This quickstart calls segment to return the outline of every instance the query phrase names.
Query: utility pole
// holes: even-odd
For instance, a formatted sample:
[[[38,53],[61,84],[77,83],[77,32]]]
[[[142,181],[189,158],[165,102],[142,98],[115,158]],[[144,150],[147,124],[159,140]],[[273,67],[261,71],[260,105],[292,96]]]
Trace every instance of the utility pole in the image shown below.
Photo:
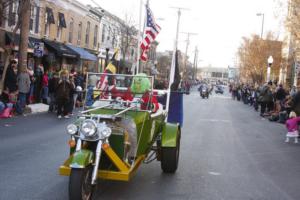
[[[264,24],[264,13],[258,13],[255,15],[260,16],[262,17],[261,32],[261,40],[263,38]]]
[[[187,56],[189,44],[190,42],[190,36],[193,35],[198,35],[197,33],[187,32],[182,32],[182,33],[187,35],[186,45],[185,58],[184,72],[183,75],[185,81],[187,78],[187,68],[188,56]]]
[[[176,9],[177,9],[177,16],[178,14],[177,21],[177,26],[176,33],[175,46],[176,51],[177,49],[178,43],[179,31],[180,19],[181,15],[181,11],[184,10],[189,10],[188,8],[176,7],[171,7],[169,8]]]
[[[30,19],[31,5],[31,1],[29,0],[23,0],[21,1],[20,2],[20,16],[19,16],[21,21],[20,30],[20,34],[19,53],[19,60],[18,71],[19,73],[22,68],[27,68],[27,53],[29,38],[29,25]]]
[[[198,58],[198,49],[196,45],[195,50],[194,60],[193,67],[193,80],[195,80],[197,76],[197,72]]]

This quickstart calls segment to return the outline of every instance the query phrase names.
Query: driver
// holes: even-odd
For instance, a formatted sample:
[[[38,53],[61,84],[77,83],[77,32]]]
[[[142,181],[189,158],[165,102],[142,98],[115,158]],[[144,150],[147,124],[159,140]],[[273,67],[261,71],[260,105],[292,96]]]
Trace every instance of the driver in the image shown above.
[[[151,93],[151,84],[149,79],[146,74],[142,73],[135,75],[133,79],[132,84],[129,90],[127,91],[133,93],[135,97],[140,98],[141,102],[141,107],[139,107],[143,110],[151,110],[152,113],[154,113],[158,110],[159,106],[157,98],[152,94]]]

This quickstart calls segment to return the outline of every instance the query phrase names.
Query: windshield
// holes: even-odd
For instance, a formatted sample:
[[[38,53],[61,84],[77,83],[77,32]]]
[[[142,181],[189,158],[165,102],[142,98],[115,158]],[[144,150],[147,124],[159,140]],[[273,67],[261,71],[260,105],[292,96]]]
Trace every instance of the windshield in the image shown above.
[[[153,90],[153,77],[147,75],[142,73],[135,75],[116,74],[106,73],[87,73],[87,83],[85,93],[85,107],[92,107],[103,106],[111,104],[117,104],[121,107],[125,107],[134,106],[138,109],[143,110],[151,110],[151,102],[154,95]]]

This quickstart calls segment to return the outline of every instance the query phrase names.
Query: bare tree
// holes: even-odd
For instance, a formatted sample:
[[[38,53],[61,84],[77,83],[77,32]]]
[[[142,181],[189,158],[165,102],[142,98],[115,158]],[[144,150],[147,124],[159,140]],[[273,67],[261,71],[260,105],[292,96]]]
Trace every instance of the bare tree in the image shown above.
[[[24,0],[20,1],[20,11],[21,9],[20,16],[21,21],[20,30],[20,35],[19,54],[19,61],[18,70],[20,70],[22,68],[27,68],[27,54],[29,35],[29,29],[31,6],[31,1],[29,0]]]
[[[134,21],[131,19],[133,18],[128,16],[126,13],[124,22],[121,24],[120,29],[121,39],[120,44],[120,48],[122,56],[123,59],[126,60],[126,56],[130,54],[131,53],[130,50],[131,48],[136,46],[137,40],[137,34],[138,32],[136,28],[135,29]]]
[[[272,74],[275,80],[279,77],[279,73],[281,65],[281,59],[282,61],[281,54],[282,42],[275,40],[272,33],[268,33],[267,39],[263,40],[257,35],[254,35],[250,38],[243,38],[243,41],[240,46],[238,51],[238,55],[240,63],[240,74],[241,78],[245,81],[250,81],[254,83],[258,83],[260,84],[264,82],[265,77],[267,70],[267,60],[269,56],[272,56],[274,60],[272,67]]]
[[[4,89],[4,84],[6,72],[11,58],[12,50],[12,46],[14,45],[15,41],[15,36],[17,31],[20,27],[21,22],[19,17],[18,20],[16,23],[12,33],[11,44],[9,47],[4,49],[5,50],[4,54],[6,59],[5,60],[4,64],[4,68],[2,76],[0,83],[0,93],[1,95]],[[11,6],[16,3],[20,1],[18,0],[0,0],[0,12],[1,23],[5,23],[3,22],[13,16],[9,16],[10,13],[5,11],[9,10],[8,9],[10,5]],[[20,7],[18,7],[17,12],[18,13],[14,13],[14,15],[17,14],[19,15],[21,11]]]
[[[299,41],[300,39],[300,0],[289,0],[288,8],[288,12],[286,20],[286,26],[287,28],[290,32],[295,38],[295,40]]]

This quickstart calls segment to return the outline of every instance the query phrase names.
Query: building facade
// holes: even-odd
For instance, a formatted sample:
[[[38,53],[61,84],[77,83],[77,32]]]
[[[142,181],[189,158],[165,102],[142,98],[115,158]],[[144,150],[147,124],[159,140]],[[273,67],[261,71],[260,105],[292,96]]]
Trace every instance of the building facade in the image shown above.
[[[284,31],[284,38],[283,43],[282,54],[283,62],[282,60],[281,78],[285,83],[285,85],[290,86],[295,86],[299,88],[300,88],[300,44],[299,37],[297,37],[287,26]],[[296,14],[295,16],[295,11],[299,6],[298,4],[297,6],[297,1],[291,0],[288,1],[287,17],[288,19],[294,21],[294,23],[298,22],[299,20],[298,19],[294,20],[294,17],[298,18]],[[297,27],[295,23],[294,27]]]
[[[197,76],[199,80],[202,80],[207,81],[211,83],[216,83],[219,81],[223,82],[224,83],[228,83],[228,68],[224,68],[210,67],[202,67],[204,68],[200,68],[199,67]]]
[[[35,68],[38,64],[42,63],[46,69],[52,68],[58,70],[62,67],[70,69],[74,68],[81,71],[84,66],[90,71],[97,71],[98,61],[97,56],[99,52],[100,25],[101,17],[98,16],[90,12],[89,8],[75,0],[42,0],[38,1],[34,1],[31,7],[30,25],[28,51],[28,65]],[[12,31],[14,28],[18,19],[17,13],[13,12],[18,8],[18,1],[15,1],[6,8],[9,17],[3,23],[0,35],[4,36],[0,42],[1,47],[9,46],[13,45],[17,48],[19,39],[19,30],[12,45]],[[18,49],[14,48],[14,53],[13,57],[17,57]],[[36,53],[37,46],[41,52]]]

